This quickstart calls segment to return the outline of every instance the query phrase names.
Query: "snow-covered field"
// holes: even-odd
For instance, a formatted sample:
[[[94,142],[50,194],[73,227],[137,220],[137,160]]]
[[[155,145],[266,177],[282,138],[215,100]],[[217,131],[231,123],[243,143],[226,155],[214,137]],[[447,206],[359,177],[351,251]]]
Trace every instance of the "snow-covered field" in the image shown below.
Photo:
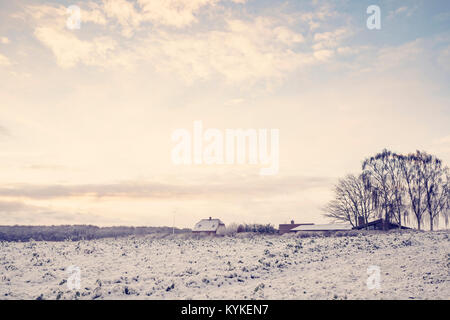
[[[293,235],[271,236],[240,234],[234,237],[223,237],[194,239],[189,235],[132,237],[119,239],[107,239],[73,242],[56,242],[0,243],[0,299],[223,299],[450,299],[450,232],[411,232],[400,232],[361,234],[351,237],[309,237],[301,238]],[[81,288],[68,290],[68,268],[73,265],[79,267],[81,274]],[[369,266],[378,266],[380,271],[379,289],[367,287],[367,278],[376,276]]]

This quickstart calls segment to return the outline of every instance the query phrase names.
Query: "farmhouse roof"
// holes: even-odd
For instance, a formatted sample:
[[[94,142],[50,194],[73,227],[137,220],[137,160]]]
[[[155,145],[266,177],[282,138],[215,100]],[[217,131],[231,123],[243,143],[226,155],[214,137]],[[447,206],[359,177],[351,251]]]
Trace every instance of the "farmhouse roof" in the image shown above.
[[[291,229],[291,231],[334,231],[347,230],[351,230],[352,226],[349,224],[316,224],[312,225],[302,225],[295,228]]]
[[[387,222],[383,219],[381,218],[376,220],[370,222],[366,224],[362,224],[358,226],[354,227],[354,229],[362,229],[367,228],[373,226],[378,226],[381,230],[384,224],[385,224],[387,228],[388,229],[394,229],[399,228],[399,225],[397,223],[391,222]],[[410,228],[405,226],[401,226],[401,229],[410,229]]]
[[[220,225],[224,225],[224,223],[219,219],[214,219],[208,218],[210,219],[203,219],[198,222],[194,227],[193,231],[204,231],[206,232],[213,231],[213,232],[218,231],[217,230]]]

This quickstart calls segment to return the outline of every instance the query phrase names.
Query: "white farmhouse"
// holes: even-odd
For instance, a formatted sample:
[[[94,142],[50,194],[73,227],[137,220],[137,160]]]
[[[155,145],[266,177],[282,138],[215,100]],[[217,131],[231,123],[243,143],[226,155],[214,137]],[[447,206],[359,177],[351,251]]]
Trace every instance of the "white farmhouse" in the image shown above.
[[[206,234],[215,234],[220,233],[220,232],[225,230],[225,224],[219,219],[212,219],[210,216],[209,219],[203,219],[201,220],[194,226],[193,233]]]

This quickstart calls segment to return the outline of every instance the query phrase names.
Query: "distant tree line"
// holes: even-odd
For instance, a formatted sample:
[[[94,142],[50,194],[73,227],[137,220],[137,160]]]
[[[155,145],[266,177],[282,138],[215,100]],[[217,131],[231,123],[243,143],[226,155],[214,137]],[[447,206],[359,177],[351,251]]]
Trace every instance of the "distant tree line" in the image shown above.
[[[329,202],[324,209],[325,216],[338,220],[349,222],[356,227],[361,219],[365,224],[372,218],[382,218],[389,222],[395,223],[400,226],[414,222],[419,230],[424,228],[426,223],[432,231],[442,218],[448,227],[450,203],[450,181],[449,168],[438,158],[425,152],[417,151],[408,155],[398,154],[385,149],[382,152],[364,160],[362,166],[362,172],[358,175],[350,174],[338,181],[334,188],[334,199]]]
[[[227,225],[224,231],[217,233],[220,235],[233,235],[237,233],[245,233],[243,232],[249,233],[247,232],[266,234],[274,234],[278,232],[278,231],[273,225],[269,224],[242,224],[232,223],[228,225]]]
[[[101,227],[90,225],[63,225],[59,226],[0,226],[0,241],[28,241],[32,240],[41,241],[61,241],[70,240],[74,241],[95,239],[113,237],[120,237],[134,235],[143,235],[157,233],[172,233],[172,227],[130,227],[126,226],[106,227]],[[179,229],[175,228],[173,232],[177,233],[190,232],[190,229]]]
[[[237,233],[246,232],[252,232],[259,233],[272,234],[277,233],[277,230],[273,225],[269,224],[263,225],[265,224],[240,224],[237,228]]]

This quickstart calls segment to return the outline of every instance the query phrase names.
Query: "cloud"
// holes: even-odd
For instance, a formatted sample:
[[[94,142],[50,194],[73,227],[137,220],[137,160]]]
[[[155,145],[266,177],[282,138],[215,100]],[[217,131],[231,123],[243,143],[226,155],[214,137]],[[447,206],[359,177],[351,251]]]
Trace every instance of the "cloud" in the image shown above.
[[[443,154],[450,154],[450,135],[447,135],[433,140],[431,145],[430,152],[432,153],[436,153],[440,155]]]
[[[46,207],[37,206],[18,201],[4,201],[0,200],[0,217],[1,225],[21,225],[40,224],[44,225],[57,224],[86,224],[119,223],[123,220],[116,217],[112,219],[106,216],[102,216],[91,213],[72,212],[65,210],[53,210]]]
[[[409,17],[413,15],[414,13],[418,8],[417,4],[416,6],[411,7],[405,6],[403,6],[389,12],[387,17],[388,19],[392,19],[396,17],[397,16],[404,16]]]
[[[108,19],[112,18],[117,20],[118,24],[122,26],[122,35],[127,36],[131,36],[134,32],[134,31],[140,24],[144,17],[137,12],[135,8],[133,3],[123,0],[107,0],[103,1],[103,9],[105,14]]]
[[[181,0],[137,0],[137,1],[141,8],[142,20],[151,22],[157,25],[164,25],[173,26],[179,28],[186,27],[198,21],[195,15],[202,8],[208,6],[214,6],[219,0],[191,0],[187,1]]]
[[[239,105],[245,102],[245,99],[241,98],[236,98],[228,100],[223,104],[227,106],[232,106]]]
[[[306,12],[301,12],[298,16],[298,20],[308,24],[310,31],[314,31],[322,26],[324,22],[331,18],[336,16],[338,14],[328,3],[327,5],[323,5],[316,7],[314,11]]]
[[[231,83],[279,82],[291,73],[304,67],[330,60],[334,55],[334,51],[350,33],[348,28],[340,27],[327,32],[317,33],[310,39],[300,32],[293,29],[296,23],[295,15],[289,18],[285,15],[253,16],[246,14],[234,19],[233,14],[213,11],[202,11],[216,6],[217,0],[169,1],[140,0],[135,3],[123,0],[105,0],[100,4],[89,2],[81,4],[83,8],[81,17],[83,22],[92,23],[101,28],[88,33],[74,32],[65,28],[66,10],[63,6],[31,6],[26,10],[34,21],[36,38],[53,52],[60,67],[71,68],[81,64],[103,68],[122,66],[129,68],[141,68],[146,65],[162,74],[175,75],[187,83],[219,77]],[[327,7],[319,7],[316,12],[300,16],[307,21],[321,21],[336,14]],[[197,29],[185,28],[201,21],[209,21]],[[209,23],[213,16],[217,23]],[[312,46],[312,53],[308,46]]]
[[[434,19],[438,21],[445,21],[450,19],[450,12],[448,11],[446,12],[441,12],[434,16]]]
[[[5,56],[1,54],[0,55],[0,66],[10,66],[11,64],[10,60]]]
[[[316,50],[320,50],[328,48],[336,48],[341,42],[345,38],[351,35],[350,29],[343,27],[330,31],[319,33],[314,33],[314,39],[315,43],[312,47]]]
[[[166,26],[178,28],[184,28],[198,22],[197,15],[201,9],[210,6],[214,6],[219,0],[192,0],[188,1],[182,0],[138,0],[134,2],[123,0],[102,0],[100,4],[92,2],[88,2],[81,4],[82,10],[82,16],[81,18],[83,22],[90,22],[103,25],[112,20],[122,28],[121,32],[123,36],[130,37],[140,28],[142,24],[149,23],[156,27],[162,26]]]
[[[152,199],[189,198],[220,197],[236,196],[240,197],[257,196],[272,196],[305,190],[315,188],[328,188],[334,179],[323,177],[280,177],[269,180],[261,179],[259,176],[251,177],[240,178],[238,183],[234,180],[225,180],[220,182],[208,183],[205,181],[213,181],[218,179],[208,179],[196,184],[193,183],[180,185],[160,183],[155,183],[133,182],[109,184],[63,185],[37,185],[21,184],[2,186],[0,188],[0,197],[28,199],[50,199],[75,197],[114,198],[141,198]]]
[[[446,45],[438,54],[437,61],[439,65],[444,69],[442,70],[450,71],[450,45]]]
[[[330,59],[334,55],[334,51],[330,50],[319,50],[314,52],[314,56],[317,60],[321,61],[325,61]]]
[[[10,42],[10,40],[6,37],[0,37],[0,43],[5,44],[9,44]]]
[[[348,56],[348,55],[352,55],[356,54],[360,52],[360,49],[355,47],[351,47],[345,46],[346,47],[341,47],[337,48],[337,53],[341,55]]]
[[[314,62],[313,57],[293,50],[296,44],[303,41],[303,36],[290,30],[283,26],[279,26],[279,22],[265,18],[258,18],[251,21],[246,21],[234,19],[227,20],[225,29],[210,31],[193,35],[179,34],[162,34],[153,40],[156,46],[148,46],[150,50],[154,50],[154,59],[156,59],[156,68],[160,71],[169,71],[177,74],[188,82],[201,79],[207,79],[219,74],[229,81],[238,82],[247,81],[254,82],[259,80],[282,79],[287,73]]]
[[[40,208],[39,207],[28,205],[22,202],[18,201],[0,201],[0,212],[4,213],[8,213],[22,211],[35,211]]]
[[[416,40],[400,45],[396,46],[392,46],[381,48],[378,52],[377,63],[384,68],[398,67],[413,61],[417,59],[419,55],[423,53],[424,49],[424,43],[423,39],[416,39]]]
[[[419,38],[412,41],[395,45],[384,46],[380,48],[373,46],[341,47],[337,49],[337,54],[344,56],[353,55],[355,58],[348,67],[356,73],[362,73],[373,72],[378,74],[392,71],[394,69],[403,69],[409,72],[414,72],[424,65],[424,58],[428,55],[427,60],[431,61],[432,58],[430,52],[427,48],[427,42],[423,38]],[[423,61],[420,63],[417,61]]]
[[[0,125],[0,136],[9,136],[10,134],[9,130],[5,127]]]
[[[287,45],[291,45],[297,43],[301,43],[305,40],[302,34],[294,32],[286,27],[284,26],[279,26],[274,29],[274,37],[279,41],[284,44]]]
[[[446,135],[448,136],[445,136],[435,140],[434,143],[440,145],[444,145],[448,147],[450,147],[450,135]]]
[[[34,164],[30,165],[24,166],[25,169],[40,170],[62,170],[67,169],[67,167],[62,165],[44,164]]]
[[[91,23],[99,25],[106,25],[107,23],[107,17],[106,17],[104,8],[102,5],[92,2],[84,2],[82,5],[83,10],[82,8],[81,21],[83,23]]]
[[[40,27],[35,30],[35,35],[40,41],[51,49],[57,59],[59,65],[64,68],[74,67],[81,62],[87,65],[92,65],[99,66],[108,64],[109,58],[116,46],[116,42],[108,37],[101,37],[88,41],[79,40],[75,35],[69,32],[48,27]]]

